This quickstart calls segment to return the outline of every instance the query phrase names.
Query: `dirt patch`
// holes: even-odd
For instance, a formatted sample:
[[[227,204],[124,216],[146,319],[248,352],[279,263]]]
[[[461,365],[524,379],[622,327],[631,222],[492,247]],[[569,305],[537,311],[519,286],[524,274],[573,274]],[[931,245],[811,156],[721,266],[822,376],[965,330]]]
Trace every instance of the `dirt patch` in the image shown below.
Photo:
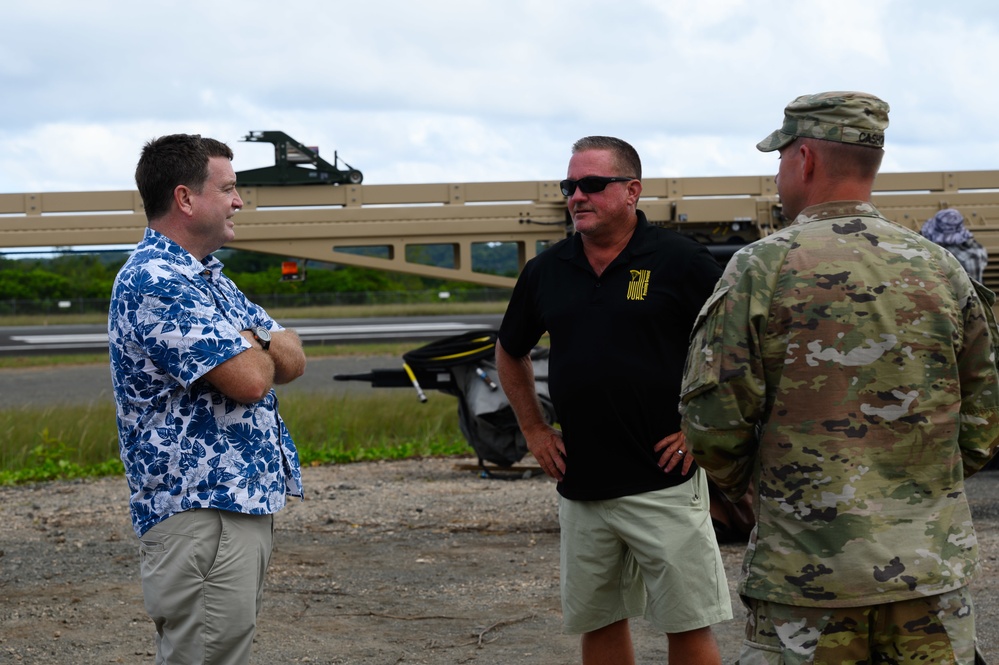
[[[455,465],[473,460],[443,459],[317,467],[304,470],[308,500],[294,503],[278,515],[276,541],[254,653],[255,663],[389,664],[396,663],[566,664],[578,662],[578,638],[562,634],[558,590],[558,531],[554,484],[544,477],[513,480],[484,479]],[[127,513],[125,480],[113,478],[0,489],[0,662],[60,664],[152,663],[153,629],[142,605],[136,544]],[[999,473],[984,473],[970,481],[984,566],[975,588],[980,639],[990,662],[999,662],[999,605],[995,581],[999,566]],[[663,663],[667,661],[665,638],[637,619],[632,625],[639,663]],[[732,594],[737,618],[715,627],[726,663],[735,660],[741,640],[743,612]],[[733,590],[743,547],[736,545],[721,548]]]

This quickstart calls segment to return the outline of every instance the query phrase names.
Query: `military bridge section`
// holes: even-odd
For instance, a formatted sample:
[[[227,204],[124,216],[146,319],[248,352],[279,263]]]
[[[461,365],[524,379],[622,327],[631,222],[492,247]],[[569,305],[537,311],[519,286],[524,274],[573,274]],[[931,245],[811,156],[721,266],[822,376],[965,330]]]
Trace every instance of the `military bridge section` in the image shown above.
[[[515,279],[481,272],[472,263],[472,248],[478,243],[513,243],[521,266],[547,245],[572,233],[558,181],[526,181],[392,185],[330,184],[286,186],[243,186],[238,189],[245,206],[236,217],[237,239],[227,247],[268,253],[289,259],[310,260],[388,270],[509,288]],[[651,221],[690,235],[722,255],[783,225],[773,176],[644,178],[641,206]],[[84,250],[89,246],[130,245],[140,240],[146,221],[138,191],[0,193],[0,251],[54,246]],[[986,272],[986,283],[994,289],[999,288],[999,171],[883,173],[876,180],[874,203],[889,219],[916,230],[938,210],[953,206],[963,213],[971,230],[995,258]],[[450,266],[427,265],[412,259],[420,254],[406,250],[426,245],[450,245],[453,258]]]

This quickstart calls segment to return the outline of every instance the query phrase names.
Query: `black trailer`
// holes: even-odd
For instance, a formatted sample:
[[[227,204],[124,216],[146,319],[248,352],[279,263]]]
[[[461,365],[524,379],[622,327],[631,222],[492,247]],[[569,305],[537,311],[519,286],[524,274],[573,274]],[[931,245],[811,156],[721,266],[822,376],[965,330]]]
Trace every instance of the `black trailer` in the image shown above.
[[[363,173],[344,162],[345,169],[339,169],[340,159],[334,150],[334,162],[331,163],[320,157],[318,147],[304,145],[281,131],[251,131],[241,140],[249,142],[268,142],[274,145],[275,164],[271,166],[237,172],[237,185],[241,187],[248,186],[280,186],[326,184],[360,184],[363,180]]]
[[[363,374],[335,375],[334,380],[352,380],[367,381],[375,388],[411,388],[422,402],[428,400],[424,391],[433,390],[457,397],[460,429],[477,455],[483,473],[525,471],[516,466],[528,453],[527,445],[508,400],[500,385],[495,362],[496,330],[470,332],[435,341],[404,354],[401,368],[375,369]],[[555,424],[555,412],[549,396],[547,377],[548,367],[548,348],[536,347],[531,354],[535,372],[535,386],[548,424]]]

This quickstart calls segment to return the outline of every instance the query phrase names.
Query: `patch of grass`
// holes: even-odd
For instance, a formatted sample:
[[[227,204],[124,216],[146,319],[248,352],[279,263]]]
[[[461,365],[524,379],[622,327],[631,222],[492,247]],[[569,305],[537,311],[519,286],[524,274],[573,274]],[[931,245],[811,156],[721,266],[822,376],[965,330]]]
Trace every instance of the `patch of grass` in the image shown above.
[[[294,392],[281,397],[280,411],[298,447],[302,465],[311,465],[434,456],[468,455],[471,449],[458,427],[457,400],[446,395],[420,404],[406,391],[386,391],[386,394],[333,397]],[[0,410],[0,485],[124,474],[119,455],[114,404],[102,402],[84,406],[67,406]]]
[[[442,395],[421,404],[407,391],[387,391],[383,394],[347,395],[332,398],[296,393],[282,397],[280,411],[299,448],[302,464],[339,463],[468,453],[470,449],[458,426],[456,398]]]
[[[108,364],[109,358],[107,351],[90,353],[48,355],[44,354],[13,356],[0,356],[0,369],[25,369],[45,367],[68,366],[99,364]]]
[[[26,407],[0,410],[0,483],[6,484],[107,475],[124,471],[117,454],[117,435],[114,404],[103,402],[80,406],[64,406],[37,408]]]

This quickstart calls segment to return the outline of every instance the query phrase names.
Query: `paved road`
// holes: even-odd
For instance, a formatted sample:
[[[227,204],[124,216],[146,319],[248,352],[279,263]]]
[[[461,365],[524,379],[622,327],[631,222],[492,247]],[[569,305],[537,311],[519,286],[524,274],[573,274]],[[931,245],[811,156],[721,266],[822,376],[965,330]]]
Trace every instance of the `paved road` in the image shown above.
[[[0,399],[4,408],[61,404],[86,404],[112,400],[110,373],[108,365],[100,364],[62,367],[0,370]],[[355,381],[333,381],[333,375],[366,373],[372,369],[401,369],[401,358],[396,356],[361,356],[355,357],[311,358],[308,362],[306,374],[291,384],[278,387],[278,392],[305,391],[338,395],[348,391],[371,391],[370,383]]]
[[[297,329],[305,344],[411,340],[425,342],[472,330],[494,329],[499,327],[502,314],[469,314],[449,316],[392,317],[281,320],[282,325]],[[87,325],[0,327],[0,354],[12,355],[34,353],[68,353],[105,350],[107,346],[106,325]]]

